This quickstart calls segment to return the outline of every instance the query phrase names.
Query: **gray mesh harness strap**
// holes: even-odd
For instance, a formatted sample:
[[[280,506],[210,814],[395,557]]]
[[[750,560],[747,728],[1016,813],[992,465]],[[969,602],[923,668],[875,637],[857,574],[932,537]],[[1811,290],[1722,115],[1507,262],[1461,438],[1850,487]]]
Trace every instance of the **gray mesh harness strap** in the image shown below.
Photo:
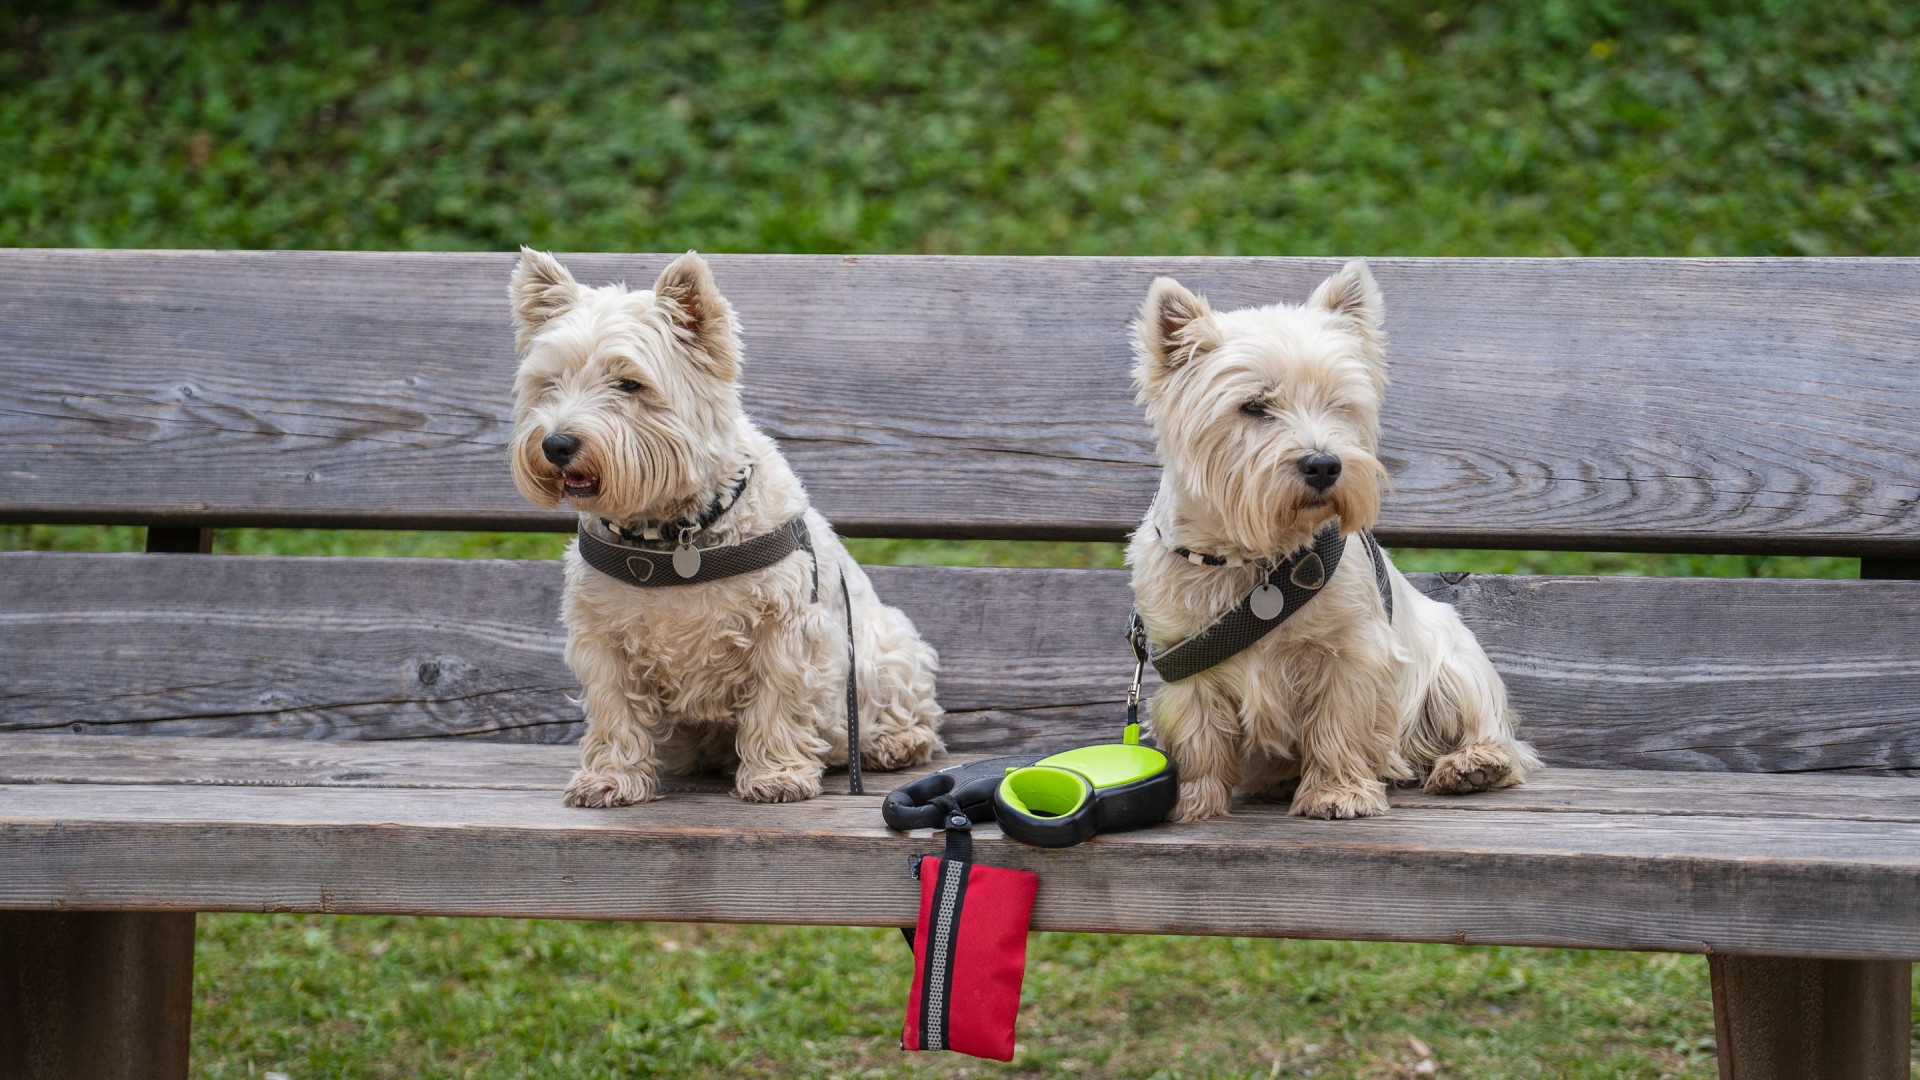
[[[627,584],[643,588],[690,585],[714,581],[770,567],[802,549],[812,557],[811,602],[818,602],[819,572],[818,557],[804,516],[797,516],[771,531],[730,546],[700,549],[696,573],[684,576],[676,568],[675,553],[610,543],[594,536],[582,526],[578,534],[578,548],[583,560],[593,568]],[[846,695],[850,793],[864,794],[859,751],[859,714],[854,627],[845,568],[842,568],[841,587],[846,616],[848,659]]]
[[[1370,531],[1363,530],[1360,535],[1366,547],[1373,566],[1376,583],[1382,604],[1389,623],[1392,623],[1394,602],[1388,565],[1380,545]]]
[[[1311,545],[1280,561],[1267,576],[1263,586],[1278,589],[1284,603],[1273,617],[1263,618],[1253,610],[1256,590],[1202,631],[1178,645],[1154,653],[1150,660],[1164,682],[1175,682],[1197,675],[1240,653],[1284,622],[1323,590],[1340,563],[1347,543],[1336,520],[1319,531]],[[1376,575],[1380,577],[1384,561],[1375,557]],[[1382,597],[1391,597],[1384,588]]]

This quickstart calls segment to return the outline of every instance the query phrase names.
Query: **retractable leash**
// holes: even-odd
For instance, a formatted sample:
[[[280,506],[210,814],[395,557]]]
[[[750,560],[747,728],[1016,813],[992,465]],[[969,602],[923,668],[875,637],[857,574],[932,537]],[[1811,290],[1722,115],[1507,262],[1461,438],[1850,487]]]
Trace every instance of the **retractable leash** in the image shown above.
[[[993,793],[993,811],[1005,835],[1042,847],[1064,847],[1078,844],[1097,834],[1138,828],[1164,821],[1178,800],[1178,781],[1176,765],[1161,749],[1140,743],[1139,704],[1145,666],[1149,661],[1146,632],[1136,613],[1131,619],[1127,638],[1137,660],[1127,696],[1127,714],[1121,742],[1085,746],[1040,759],[1027,766],[1010,769]]]

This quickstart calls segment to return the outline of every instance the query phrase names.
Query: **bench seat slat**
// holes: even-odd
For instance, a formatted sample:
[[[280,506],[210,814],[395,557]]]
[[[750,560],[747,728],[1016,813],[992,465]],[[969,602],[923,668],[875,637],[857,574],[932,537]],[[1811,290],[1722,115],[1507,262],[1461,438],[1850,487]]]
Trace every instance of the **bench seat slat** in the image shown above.
[[[499,790],[547,793],[557,799],[579,761],[575,747],[440,740],[369,743],[144,736],[136,740],[39,733],[0,734],[0,784],[183,785]],[[1525,786],[1467,799],[1403,790],[1392,793],[1396,806],[1463,811],[1487,810],[1904,822],[1920,824],[1920,787],[1869,777],[1826,774],[1713,774],[1552,768]],[[979,759],[983,754],[943,754],[924,767],[889,772],[867,771],[867,794],[877,797],[932,770]],[[724,793],[730,788],[725,776],[667,777],[668,793]],[[824,786],[829,793],[846,794],[844,769],[830,770]]]
[[[1382,446],[1396,481],[1379,532],[1390,544],[1920,557],[1920,259],[1381,259],[1372,264],[1386,294],[1395,369]],[[0,521],[472,529],[567,529],[568,520],[528,505],[513,491],[504,465],[513,360],[506,299],[509,253],[0,251]],[[1117,539],[1136,524],[1156,481],[1151,444],[1128,385],[1126,325],[1154,275],[1171,272],[1224,307],[1302,298],[1337,260],[1269,258],[1054,258],[724,255],[713,258],[718,283],[738,303],[747,331],[746,405],[784,446],[824,512],[850,535]],[[668,255],[580,255],[569,260],[583,280],[650,284]]]
[[[244,739],[145,735],[133,740],[76,734],[0,733],[0,784],[179,785],[444,789],[560,792],[580,764],[576,746],[509,743],[453,739],[378,741]],[[728,777],[716,774],[664,777],[663,790],[669,793],[727,793],[732,787]],[[887,773],[873,773],[868,792],[882,795],[893,786],[963,759],[942,756],[939,763]],[[828,793],[847,794],[846,770],[830,769],[822,784]]]
[[[558,565],[542,562],[50,554],[0,552],[0,729],[383,740],[457,736],[564,744],[580,733],[561,650]],[[1920,772],[1920,582],[1419,576],[1418,586],[1458,607],[1503,670],[1531,737],[1554,765],[1675,770]],[[1131,663],[1120,638],[1130,599],[1125,573],[1109,571],[913,567],[870,567],[881,596],[907,610],[942,654],[941,699],[950,712],[946,741],[957,754],[1053,749],[1114,736]]]
[[[1746,816],[1682,816],[1403,805],[1385,819],[1330,823],[1288,818],[1276,807],[1249,807],[1226,821],[1101,838],[1080,848],[1048,853],[1003,840],[990,825],[979,830],[978,858],[1042,873],[1036,928],[1104,932],[1262,935],[1859,957],[1920,956],[1920,826],[1912,822],[1799,820]],[[790,806],[750,806],[723,795],[690,794],[616,811],[566,810],[550,792],[519,791],[0,784],[0,908],[99,908],[429,914],[884,925],[910,924],[918,888],[905,872],[905,854],[937,851],[937,840],[888,834],[871,799],[831,796]],[[1451,801],[1459,807],[1500,800],[1498,795]],[[1862,781],[1905,789],[1906,780]],[[1711,806],[1711,784],[1695,796]]]

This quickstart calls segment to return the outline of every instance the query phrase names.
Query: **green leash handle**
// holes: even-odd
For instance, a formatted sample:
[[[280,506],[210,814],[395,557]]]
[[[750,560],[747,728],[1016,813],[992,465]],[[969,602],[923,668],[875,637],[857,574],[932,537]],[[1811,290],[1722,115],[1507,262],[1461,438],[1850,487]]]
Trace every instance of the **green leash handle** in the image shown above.
[[[1080,747],[1007,772],[994,794],[994,813],[1005,835],[1041,847],[1065,847],[1083,842],[1098,833],[1132,829],[1164,821],[1178,799],[1178,776],[1173,761],[1160,749],[1131,742]]]

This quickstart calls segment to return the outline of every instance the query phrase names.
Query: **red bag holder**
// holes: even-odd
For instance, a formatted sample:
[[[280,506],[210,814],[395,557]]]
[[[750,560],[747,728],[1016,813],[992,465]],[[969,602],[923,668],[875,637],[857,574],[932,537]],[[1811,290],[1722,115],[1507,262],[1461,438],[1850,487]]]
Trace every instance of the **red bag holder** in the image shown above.
[[[947,1050],[999,1061],[1012,1060],[1030,917],[1039,879],[1031,872],[981,865],[971,861],[970,821],[965,814],[950,809],[947,820],[947,846],[944,856],[916,856],[912,870],[920,880],[921,896],[917,928],[908,935],[914,954],[914,975],[909,994],[901,1045],[907,1050]]]

